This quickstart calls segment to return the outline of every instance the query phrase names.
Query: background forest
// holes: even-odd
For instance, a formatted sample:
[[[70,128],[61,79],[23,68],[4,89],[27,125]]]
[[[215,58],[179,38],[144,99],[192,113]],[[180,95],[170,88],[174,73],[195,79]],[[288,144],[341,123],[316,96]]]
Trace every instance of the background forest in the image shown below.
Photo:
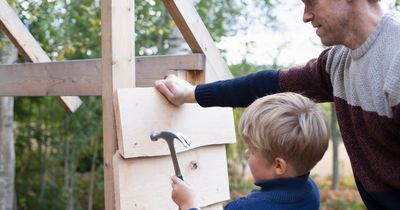
[[[2,135],[0,141],[0,170],[5,167],[15,167],[15,184],[12,208],[7,208],[2,200],[5,195],[0,192],[0,209],[57,209],[75,210],[86,209],[104,209],[102,143],[102,112],[101,97],[81,97],[83,104],[75,113],[65,113],[53,97],[2,97],[0,107],[2,111],[11,110],[8,116],[11,121],[14,133],[8,141]],[[21,19],[52,60],[67,60],[97,58],[101,58],[100,0],[8,0],[9,4],[15,9]],[[232,36],[248,27],[256,18],[272,31],[276,25],[273,11],[280,0],[251,1],[247,0],[196,0],[196,7],[216,43],[224,36]],[[186,51],[185,43],[177,34],[174,24],[160,0],[135,0],[136,24],[136,56],[169,54]],[[243,170],[247,164],[244,155],[245,147],[238,135],[236,145],[228,145],[228,159],[230,170],[232,199],[246,193],[252,186],[252,182],[246,182]],[[4,34],[0,33],[0,63],[25,62],[23,58],[17,56],[16,50]],[[267,66],[258,66],[248,62],[244,56],[242,62],[230,66],[232,73],[237,76],[267,68],[282,68],[279,63],[273,62]],[[361,202],[347,202],[327,200],[322,207],[329,209],[357,209],[362,207]],[[331,117],[330,104],[324,105],[327,116]],[[331,189],[330,181],[321,181],[321,185]],[[235,109],[235,119],[239,119],[242,109]],[[392,7],[400,10],[400,0],[396,0]],[[257,17],[250,15],[256,9],[263,16]],[[7,180],[6,174],[0,173],[0,181]],[[344,180],[342,184],[352,187],[349,181]],[[3,155],[10,151],[9,160]],[[1,127],[11,124],[2,122]],[[14,173],[8,176],[14,177]]]

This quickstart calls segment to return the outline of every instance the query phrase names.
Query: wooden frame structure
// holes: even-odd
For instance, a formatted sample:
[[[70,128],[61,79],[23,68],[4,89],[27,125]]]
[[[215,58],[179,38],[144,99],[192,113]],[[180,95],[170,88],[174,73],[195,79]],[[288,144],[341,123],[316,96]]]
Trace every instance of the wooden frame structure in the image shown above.
[[[231,78],[232,76],[201,19],[190,0],[163,0],[168,11],[194,54],[187,55],[135,57],[134,34],[134,1],[108,0],[101,0],[102,50],[102,59],[52,62],[43,50],[10,7],[5,0],[0,0],[0,27],[15,45],[23,56],[31,63],[8,65],[0,65],[0,96],[55,96],[64,108],[68,111],[73,112],[80,106],[81,102],[78,96],[101,95],[103,106],[103,132],[105,204],[106,209],[116,209],[115,199],[113,165],[112,159],[117,150],[117,134],[116,129],[113,98],[118,88],[152,87],[154,81],[170,74],[175,74],[186,79],[193,84]]]

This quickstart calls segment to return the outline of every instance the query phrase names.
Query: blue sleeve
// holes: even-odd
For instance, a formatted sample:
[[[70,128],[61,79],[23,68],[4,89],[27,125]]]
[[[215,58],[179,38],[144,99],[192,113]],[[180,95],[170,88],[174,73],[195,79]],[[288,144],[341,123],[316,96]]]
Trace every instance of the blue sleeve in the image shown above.
[[[241,202],[241,198],[234,200],[228,203],[224,208],[224,210],[244,210],[241,207],[240,200]]]
[[[259,97],[279,92],[278,81],[278,71],[274,70],[264,70],[244,76],[232,79],[197,85],[195,92],[196,101],[203,107],[217,106],[228,107],[246,107]]]
[[[309,202],[309,204],[312,208],[309,209],[320,209],[320,193],[319,188],[312,178],[309,177],[308,180],[309,184],[310,182],[312,186],[312,195],[311,202]]]

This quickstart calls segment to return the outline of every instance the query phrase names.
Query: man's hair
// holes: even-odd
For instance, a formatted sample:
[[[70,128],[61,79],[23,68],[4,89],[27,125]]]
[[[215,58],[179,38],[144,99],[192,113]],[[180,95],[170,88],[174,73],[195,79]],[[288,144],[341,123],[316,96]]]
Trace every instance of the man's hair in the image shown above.
[[[286,92],[267,96],[258,99],[246,109],[241,118],[239,127],[240,133],[246,143],[262,153],[265,158],[270,162],[279,157],[284,159],[292,165],[298,174],[303,174],[310,171],[323,156],[328,147],[329,137],[329,132],[327,128],[323,114],[318,105],[310,99],[295,93]]]

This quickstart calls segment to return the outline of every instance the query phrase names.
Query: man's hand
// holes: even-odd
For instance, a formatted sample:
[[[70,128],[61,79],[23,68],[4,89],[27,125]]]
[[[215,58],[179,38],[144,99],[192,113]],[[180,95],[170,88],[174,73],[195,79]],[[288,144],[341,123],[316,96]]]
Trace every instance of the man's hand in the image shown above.
[[[195,195],[194,193],[187,184],[177,177],[172,175],[171,179],[172,183],[171,182],[172,190],[172,200],[178,205],[180,210],[187,210],[191,208],[195,208],[200,209],[197,205],[195,199]]]
[[[155,81],[155,86],[157,90],[161,93],[172,103],[179,106],[185,103],[196,103],[195,96],[195,87],[185,80],[179,78],[174,75],[170,75],[163,80],[159,80]]]

